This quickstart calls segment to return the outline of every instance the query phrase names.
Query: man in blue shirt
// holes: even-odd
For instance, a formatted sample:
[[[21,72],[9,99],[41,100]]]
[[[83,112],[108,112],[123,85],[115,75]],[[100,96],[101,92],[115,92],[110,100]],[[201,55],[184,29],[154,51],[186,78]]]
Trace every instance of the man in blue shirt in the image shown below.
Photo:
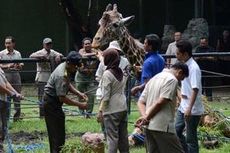
[[[142,68],[141,80],[141,84],[132,88],[131,91],[132,95],[136,95],[136,93],[143,90],[145,86],[146,83],[154,76],[163,70],[165,63],[164,58],[159,54],[158,54],[160,46],[160,40],[158,36],[159,35],[153,34],[148,34],[150,35],[146,35],[144,42],[144,48],[146,52],[145,59]]]

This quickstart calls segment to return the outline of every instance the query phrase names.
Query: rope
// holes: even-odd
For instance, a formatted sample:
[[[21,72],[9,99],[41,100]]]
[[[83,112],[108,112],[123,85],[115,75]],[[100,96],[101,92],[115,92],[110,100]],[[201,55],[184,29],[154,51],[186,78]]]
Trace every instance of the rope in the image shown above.
[[[15,148],[17,150],[23,151],[22,150],[27,152],[32,151],[38,149],[44,148],[45,145],[40,143],[33,143],[35,144],[25,145],[16,145]]]
[[[202,70],[200,71],[208,73],[222,76],[226,77],[230,77],[230,75],[216,72],[206,70]]]

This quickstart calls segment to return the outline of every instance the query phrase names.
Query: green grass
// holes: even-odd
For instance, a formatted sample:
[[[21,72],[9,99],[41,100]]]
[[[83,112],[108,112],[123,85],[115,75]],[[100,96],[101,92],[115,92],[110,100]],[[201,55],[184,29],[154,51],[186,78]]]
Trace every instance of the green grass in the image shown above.
[[[13,145],[14,143],[14,148],[18,147],[19,145],[23,146],[28,145],[35,143],[40,143],[44,145],[42,148],[34,149],[33,152],[36,153],[45,153],[49,152],[49,146],[47,138],[47,134],[44,119],[34,118],[26,118],[29,117],[38,117],[38,108],[32,108],[30,109],[26,108],[22,110],[24,117],[22,121],[14,123],[10,120],[9,133],[12,140]],[[89,131],[92,132],[101,132],[100,124],[96,122],[96,117],[94,116],[89,119],[86,119],[80,116],[66,116],[66,136],[65,153],[71,153],[72,148],[83,148],[80,140],[80,136],[84,133]],[[230,115],[230,102],[211,102],[210,104],[213,109],[223,112],[226,116]],[[131,134],[134,128],[133,124],[139,116],[139,114],[137,110],[136,103],[132,103],[131,111],[133,110],[129,116],[128,130]],[[230,143],[227,144],[221,144],[220,147],[212,150],[208,150],[200,146],[200,153],[230,153]],[[146,152],[144,147],[133,147],[129,149],[131,153],[142,153]],[[14,136],[19,133],[32,135],[31,139],[28,135],[23,139],[22,137],[18,142]],[[16,152],[23,153],[29,152],[22,149],[15,150]],[[73,110],[79,110],[75,107],[64,107]],[[98,105],[95,105],[95,112],[97,111]],[[36,98],[30,98],[35,101],[36,101]],[[27,100],[22,103],[29,103]],[[29,107],[24,105],[21,107]],[[202,130],[207,130],[206,128]],[[32,137],[37,137],[35,139]]]

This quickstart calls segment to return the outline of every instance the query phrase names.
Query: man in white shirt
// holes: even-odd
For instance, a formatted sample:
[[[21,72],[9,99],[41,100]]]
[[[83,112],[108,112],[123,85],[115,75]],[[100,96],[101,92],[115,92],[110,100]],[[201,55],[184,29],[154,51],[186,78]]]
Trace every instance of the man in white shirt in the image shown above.
[[[189,72],[189,76],[182,81],[181,84],[181,100],[180,105],[177,112],[176,120],[176,124],[175,124],[177,135],[179,138],[186,153],[198,153],[199,151],[198,141],[197,136],[197,129],[200,119],[201,116],[204,112],[204,107],[201,100],[202,91],[201,78],[201,71],[198,65],[194,59],[192,57],[192,46],[190,42],[185,40],[181,40],[176,43],[177,48],[176,56],[179,61],[184,62],[187,66],[188,64]],[[186,138],[183,134],[185,128],[186,130]]]
[[[52,49],[52,39],[50,38],[45,38],[43,41],[43,49],[40,50],[35,52],[30,55],[30,58],[34,58],[46,60],[50,60],[50,62],[41,62],[37,63],[37,71],[35,81],[37,83],[38,87],[38,98],[40,106],[39,109],[39,114],[41,118],[42,116],[43,118],[44,114],[42,106],[43,99],[42,99],[44,91],[44,87],[46,84],[52,72],[53,69],[54,71],[54,63],[51,62],[54,60],[56,64],[59,64],[61,60],[62,54]]]
[[[9,109],[8,106],[9,103],[7,101],[7,95],[15,98],[20,99],[22,98],[21,94],[18,93],[11,85],[7,80],[7,77],[6,79],[4,71],[0,68],[0,153],[4,153],[5,152],[3,148],[3,144],[5,137],[7,133],[6,134],[7,127],[8,109]]]
[[[5,73],[5,75],[7,79],[9,82],[18,93],[21,93],[21,77],[19,72],[22,68],[24,64],[22,63],[3,63],[5,64],[0,64],[0,66]],[[13,48],[15,48],[15,41],[14,37],[10,36],[7,36],[5,39],[5,45],[6,49],[2,50],[0,53],[0,55],[1,59],[8,60],[21,59],[21,53]],[[17,120],[21,119],[21,110],[20,99],[14,97],[13,99],[14,103],[14,108],[15,112],[13,116],[13,121],[19,121]],[[8,101],[10,102],[11,101],[11,97],[8,97]]]
[[[176,49],[177,51],[176,42],[179,41],[181,38],[181,32],[175,32],[174,35],[174,39],[175,41],[169,44],[166,52],[166,55],[176,55]],[[169,67],[174,64],[176,63],[177,59],[175,58],[167,58],[167,64],[166,62],[167,66],[168,67]]]

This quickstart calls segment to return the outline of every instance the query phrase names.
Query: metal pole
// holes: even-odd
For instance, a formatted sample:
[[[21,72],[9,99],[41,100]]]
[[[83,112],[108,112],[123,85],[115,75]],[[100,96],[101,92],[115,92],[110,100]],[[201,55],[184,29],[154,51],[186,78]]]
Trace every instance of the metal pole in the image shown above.
[[[142,4],[142,0],[139,0],[139,28],[141,36],[143,32],[143,13]]]

